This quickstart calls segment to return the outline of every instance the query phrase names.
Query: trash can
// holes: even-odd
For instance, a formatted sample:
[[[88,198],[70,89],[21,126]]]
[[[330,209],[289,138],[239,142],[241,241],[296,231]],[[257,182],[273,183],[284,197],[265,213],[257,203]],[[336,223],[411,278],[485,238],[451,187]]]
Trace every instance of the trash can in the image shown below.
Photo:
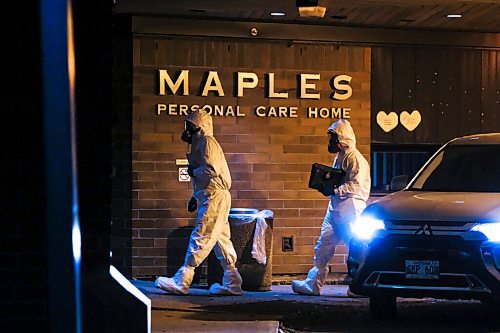
[[[231,208],[228,220],[230,225],[231,239],[237,255],[237,261],[236,266],[243,280],[242,289],[248,291],[271,291],[272,279],[273,218],[273,212],[269,210],[264,210],[260,211],[256,209],[242,208]],[[209,286],[216,282],[221,283],[223,273],[219,262],[213,250],[209,256],[208,260],[207,281]],[[265,258],[262,257],[265,252]]]

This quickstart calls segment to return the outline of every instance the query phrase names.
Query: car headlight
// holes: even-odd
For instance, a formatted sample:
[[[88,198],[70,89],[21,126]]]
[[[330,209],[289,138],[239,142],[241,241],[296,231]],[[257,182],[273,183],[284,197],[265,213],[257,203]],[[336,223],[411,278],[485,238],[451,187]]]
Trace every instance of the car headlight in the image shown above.
[[[368,215],[362,215],[354,221],[351,225],[351,231],[356,238],[363,240],[369,240],[373,238],[374,233],[378,230],[385,229],[384,221],[373,217]]]
[[[481,223],[474,226],[471,230],[480,232],[485,235],[488,239],[490,241],[496,242],[500,242],[500,222],[494,222],[492,223]]]

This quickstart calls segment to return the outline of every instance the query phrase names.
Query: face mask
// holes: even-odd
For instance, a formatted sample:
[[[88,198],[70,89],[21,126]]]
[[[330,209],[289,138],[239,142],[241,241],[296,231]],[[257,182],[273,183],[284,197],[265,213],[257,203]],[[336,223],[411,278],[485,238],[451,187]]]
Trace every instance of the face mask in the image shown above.
[[[331,153],[337,153],[341,150],[340,143],[338,137],[339,136],[335,133],[333,133],[329,132],[330,139],[328,145],[328,151]]]
[[[185,129],[182,134],[181,136],[181,140],[190,144],[192,144],[192,139],[194,134],[198,132],[202,128],[198,127],[195,127],[195,125],[189,121],[185,121]]]
[[[181,140],[187,143],[192,144],[192,134],[187,130],[182,131]]]

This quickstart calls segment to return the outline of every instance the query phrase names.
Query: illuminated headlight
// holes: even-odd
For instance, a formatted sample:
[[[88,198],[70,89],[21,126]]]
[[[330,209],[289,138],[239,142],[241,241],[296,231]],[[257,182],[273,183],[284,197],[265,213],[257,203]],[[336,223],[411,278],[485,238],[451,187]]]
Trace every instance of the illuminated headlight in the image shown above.
[[[363,215],[356,219],[355,221],[351,226],[351,231],[356,238],[363,240],[369,240],[373,237],[374,233],[378,230],[385,229],[384,221],[375,218],[371,216],[367,215],[363,216]]]
[[[488,239],[490,241],[496,242],[500,242],[500,222],[494,222],[492,223],[483,223],[475,225],[471,230],[480,232],[485,235]]]

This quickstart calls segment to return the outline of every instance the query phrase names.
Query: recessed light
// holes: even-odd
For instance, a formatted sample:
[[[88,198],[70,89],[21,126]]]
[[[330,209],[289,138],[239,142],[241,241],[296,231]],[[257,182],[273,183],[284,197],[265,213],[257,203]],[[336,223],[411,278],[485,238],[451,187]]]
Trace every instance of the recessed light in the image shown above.
[[[460,18],[463,16],[460,14],[449,14],[445,16],[448,18]]]
[[[283,12],[271,12],[270,15],[273,16],[284,16],[287,15]]]

